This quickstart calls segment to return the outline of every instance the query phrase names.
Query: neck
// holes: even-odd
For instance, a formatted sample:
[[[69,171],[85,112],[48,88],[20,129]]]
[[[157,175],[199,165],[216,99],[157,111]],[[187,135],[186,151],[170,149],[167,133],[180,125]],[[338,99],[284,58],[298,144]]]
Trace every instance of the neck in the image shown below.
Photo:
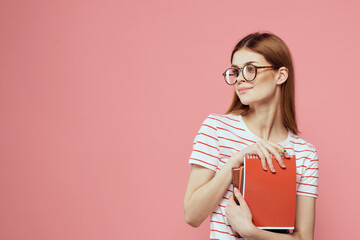
[[[287,138],[288,132],[284,125],[282,121],[282,116],[280,104],[280,98],[272,98],[274,100],[266,103],[256,104],[250,105],[249,111],[243,118],[247,126],[250,130],[252,132],[259,137],[265,140],[275,142],[279,142],[283,141]]]

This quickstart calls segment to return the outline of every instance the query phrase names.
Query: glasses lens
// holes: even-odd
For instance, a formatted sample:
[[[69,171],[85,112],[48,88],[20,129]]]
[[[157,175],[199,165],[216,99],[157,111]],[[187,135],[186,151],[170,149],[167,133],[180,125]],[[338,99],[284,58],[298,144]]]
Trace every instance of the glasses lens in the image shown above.
[[[224,74],[225,80],[227,83],[231,85],[234,84],[238,75],[238,71],[235,69],[230,68],[226,70]]]
[[[254,79],[256,75],[256,68],[252,65],[246,65],[243,70],[244,76],[246,80],[250,81],[254,80]]]

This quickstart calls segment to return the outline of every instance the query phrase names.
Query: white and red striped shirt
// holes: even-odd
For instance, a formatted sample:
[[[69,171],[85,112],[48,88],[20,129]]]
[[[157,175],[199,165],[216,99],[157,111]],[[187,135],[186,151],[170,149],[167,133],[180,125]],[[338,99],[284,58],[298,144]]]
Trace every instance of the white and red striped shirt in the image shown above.
[[[245,124],[241,115],[227,114],[210,114],[204,121],[199,131],[194,140],[193,150],[189,160],[189,164],[197,164],[217,172],[225,165],[228,160],[234,153],[243,149],[255,143],[261,139],[250,131]],[[291,155],[295,155],[297,168],[297,195],[303,195],[317,198],[318,194],[318,158],[315,146],[289,131],[287,140],[278,143]],[[225,210],[230,195],[233,195],[233,186],[230,184],[226,193],[218,205],[217,209],[211,214],[210,225],[210,239],[236,239],[235,234],[225,216]]]

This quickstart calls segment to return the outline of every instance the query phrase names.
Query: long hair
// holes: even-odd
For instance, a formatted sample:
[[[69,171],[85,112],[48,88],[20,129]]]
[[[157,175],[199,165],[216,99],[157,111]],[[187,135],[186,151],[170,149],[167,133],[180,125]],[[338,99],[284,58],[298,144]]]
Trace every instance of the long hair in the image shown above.
[[[285,66],[288,70],[288,78],[281,86],[281,102],[282,120],[285,127],[289,130],[296,134],[299,132],[297,126],[296,120],[295,105],[294,76],[294,71],[291,54],[287,46],[283,40],[271,33],[262,33],[256,32],[245,37],[237,43],[232,52],[230,61],[232,62],[233,56],[236,51],[242,48],[247,48],[262,55],[271,65],[278,66]],[[241,114],[246,114],[249,110],[249,106],[242,104],[235,91],[234,96],[231,104],[226,113]]]

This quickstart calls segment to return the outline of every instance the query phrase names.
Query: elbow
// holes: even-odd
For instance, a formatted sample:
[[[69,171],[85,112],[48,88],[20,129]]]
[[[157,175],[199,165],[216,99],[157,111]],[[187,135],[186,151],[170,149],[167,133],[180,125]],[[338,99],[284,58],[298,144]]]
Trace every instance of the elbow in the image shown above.
[[[200,226],[202,222],[190,216],[185,214],[185,219],[186,223],[195,228],[198,228]]]
[[[203,221],[203,220],[200,219],[195,212],[190,210],[185,207],[184,210],[184,214],[185,222],[191,226],[195,228],[199,227]]]
[[[184,218],[186,223],[191,226],[195,228],[198,228],[206,218],[208,216],[202,216],[201,210],[191,204],[190,201],[185,198],[184,203]]]

